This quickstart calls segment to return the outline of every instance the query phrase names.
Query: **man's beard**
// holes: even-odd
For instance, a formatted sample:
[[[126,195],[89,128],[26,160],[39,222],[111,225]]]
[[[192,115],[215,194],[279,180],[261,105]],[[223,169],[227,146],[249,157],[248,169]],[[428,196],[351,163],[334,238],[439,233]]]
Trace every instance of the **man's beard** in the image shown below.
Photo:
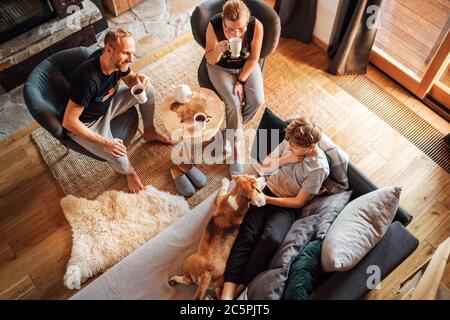
[[[122,72],[126,72],[128,68],[128,66],[126,65],[121,64],[121,62],[126,62],[124,61],[114,61],[113,59],[113,63],[114,67]],[[124,68],[125,70],[122,69]]]

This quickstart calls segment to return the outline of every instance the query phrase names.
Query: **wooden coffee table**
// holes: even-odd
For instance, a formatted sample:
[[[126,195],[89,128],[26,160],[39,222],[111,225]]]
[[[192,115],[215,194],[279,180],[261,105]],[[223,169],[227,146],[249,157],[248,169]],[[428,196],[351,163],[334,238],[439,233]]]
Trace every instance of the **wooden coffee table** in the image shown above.
[[[211,140],[217,133],[220,129],[224,119],[225,111],[225,105],[215,92],[209,89],[200,87],[198,88],[192,88],[193,96],[189,103],[182,104],[177,102],[173,94],[166,97],[162,103],[161,110],[164,125],[174,141],[192,144],[201,143]],[[197,112],[204,112],[210,119],[203,129],[195,129],[193,117]]]

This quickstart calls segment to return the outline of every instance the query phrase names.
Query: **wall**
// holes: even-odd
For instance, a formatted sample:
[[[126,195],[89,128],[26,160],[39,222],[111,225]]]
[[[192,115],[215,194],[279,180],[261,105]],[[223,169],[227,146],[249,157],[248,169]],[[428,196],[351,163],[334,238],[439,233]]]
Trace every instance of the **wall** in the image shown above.
[[[339,0],[318,0],[317,14],[316,19],[313,35],[323,42],[328,46],[329,42],[338,5]]]

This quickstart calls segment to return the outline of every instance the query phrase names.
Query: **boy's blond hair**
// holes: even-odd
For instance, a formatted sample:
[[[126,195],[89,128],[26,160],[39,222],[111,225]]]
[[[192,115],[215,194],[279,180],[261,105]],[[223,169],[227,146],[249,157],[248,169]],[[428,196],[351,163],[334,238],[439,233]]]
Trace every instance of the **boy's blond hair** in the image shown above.
[[[225,3],[222,10],[222,14],[223,18],[234,22],[239,20],[242,17],[250,17],[250,11],[246,4],[243,1],[239,0],[230,0]]]
[[[288,142],[293,142],[302,147],[308,147],[319,142],[321,138],[322,134],[322,129],[315,123],[314,123],[309,119],[305,117],[300,117],[290,123],[286,129],[285,138]]]
[[[116,28],[118,29],[111,30],[106,33],[104,40],[104,44],[107,45],[115,45],[117,42],[118,44],[119,39],[126,37],[132,37],[133,35],[131,32],[123,28]]]

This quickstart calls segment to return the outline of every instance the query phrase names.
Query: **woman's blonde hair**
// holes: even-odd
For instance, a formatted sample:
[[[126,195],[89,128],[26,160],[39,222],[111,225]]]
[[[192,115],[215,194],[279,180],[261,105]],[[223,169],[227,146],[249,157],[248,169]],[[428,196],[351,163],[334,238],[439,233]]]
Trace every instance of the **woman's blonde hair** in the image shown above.
[[[300,117],[289,124],[286,130],[285,139],[290,142],[293,142],[302,147],[309,147],[310,145],[318,143],[320,141],[322,134],[322,129],[315,123],[314,123],[309,119],[305,117]]]
[[[105,45],[110,44],[108,45],[113,45],[117,43],[118,43],[119,39],[126,37],[130,37],[133,36],[131,32],[123,28],[116,28],[118,29],[111,30],[107,32],[105,36],[104,43]]]
[[[222,12],[223,18],[234,22],[240,20],[241,17],[246,17],[246,18],[250,17],[250,11],[246,4],[241,0],[228,0],[224,5],[222,9]]]

